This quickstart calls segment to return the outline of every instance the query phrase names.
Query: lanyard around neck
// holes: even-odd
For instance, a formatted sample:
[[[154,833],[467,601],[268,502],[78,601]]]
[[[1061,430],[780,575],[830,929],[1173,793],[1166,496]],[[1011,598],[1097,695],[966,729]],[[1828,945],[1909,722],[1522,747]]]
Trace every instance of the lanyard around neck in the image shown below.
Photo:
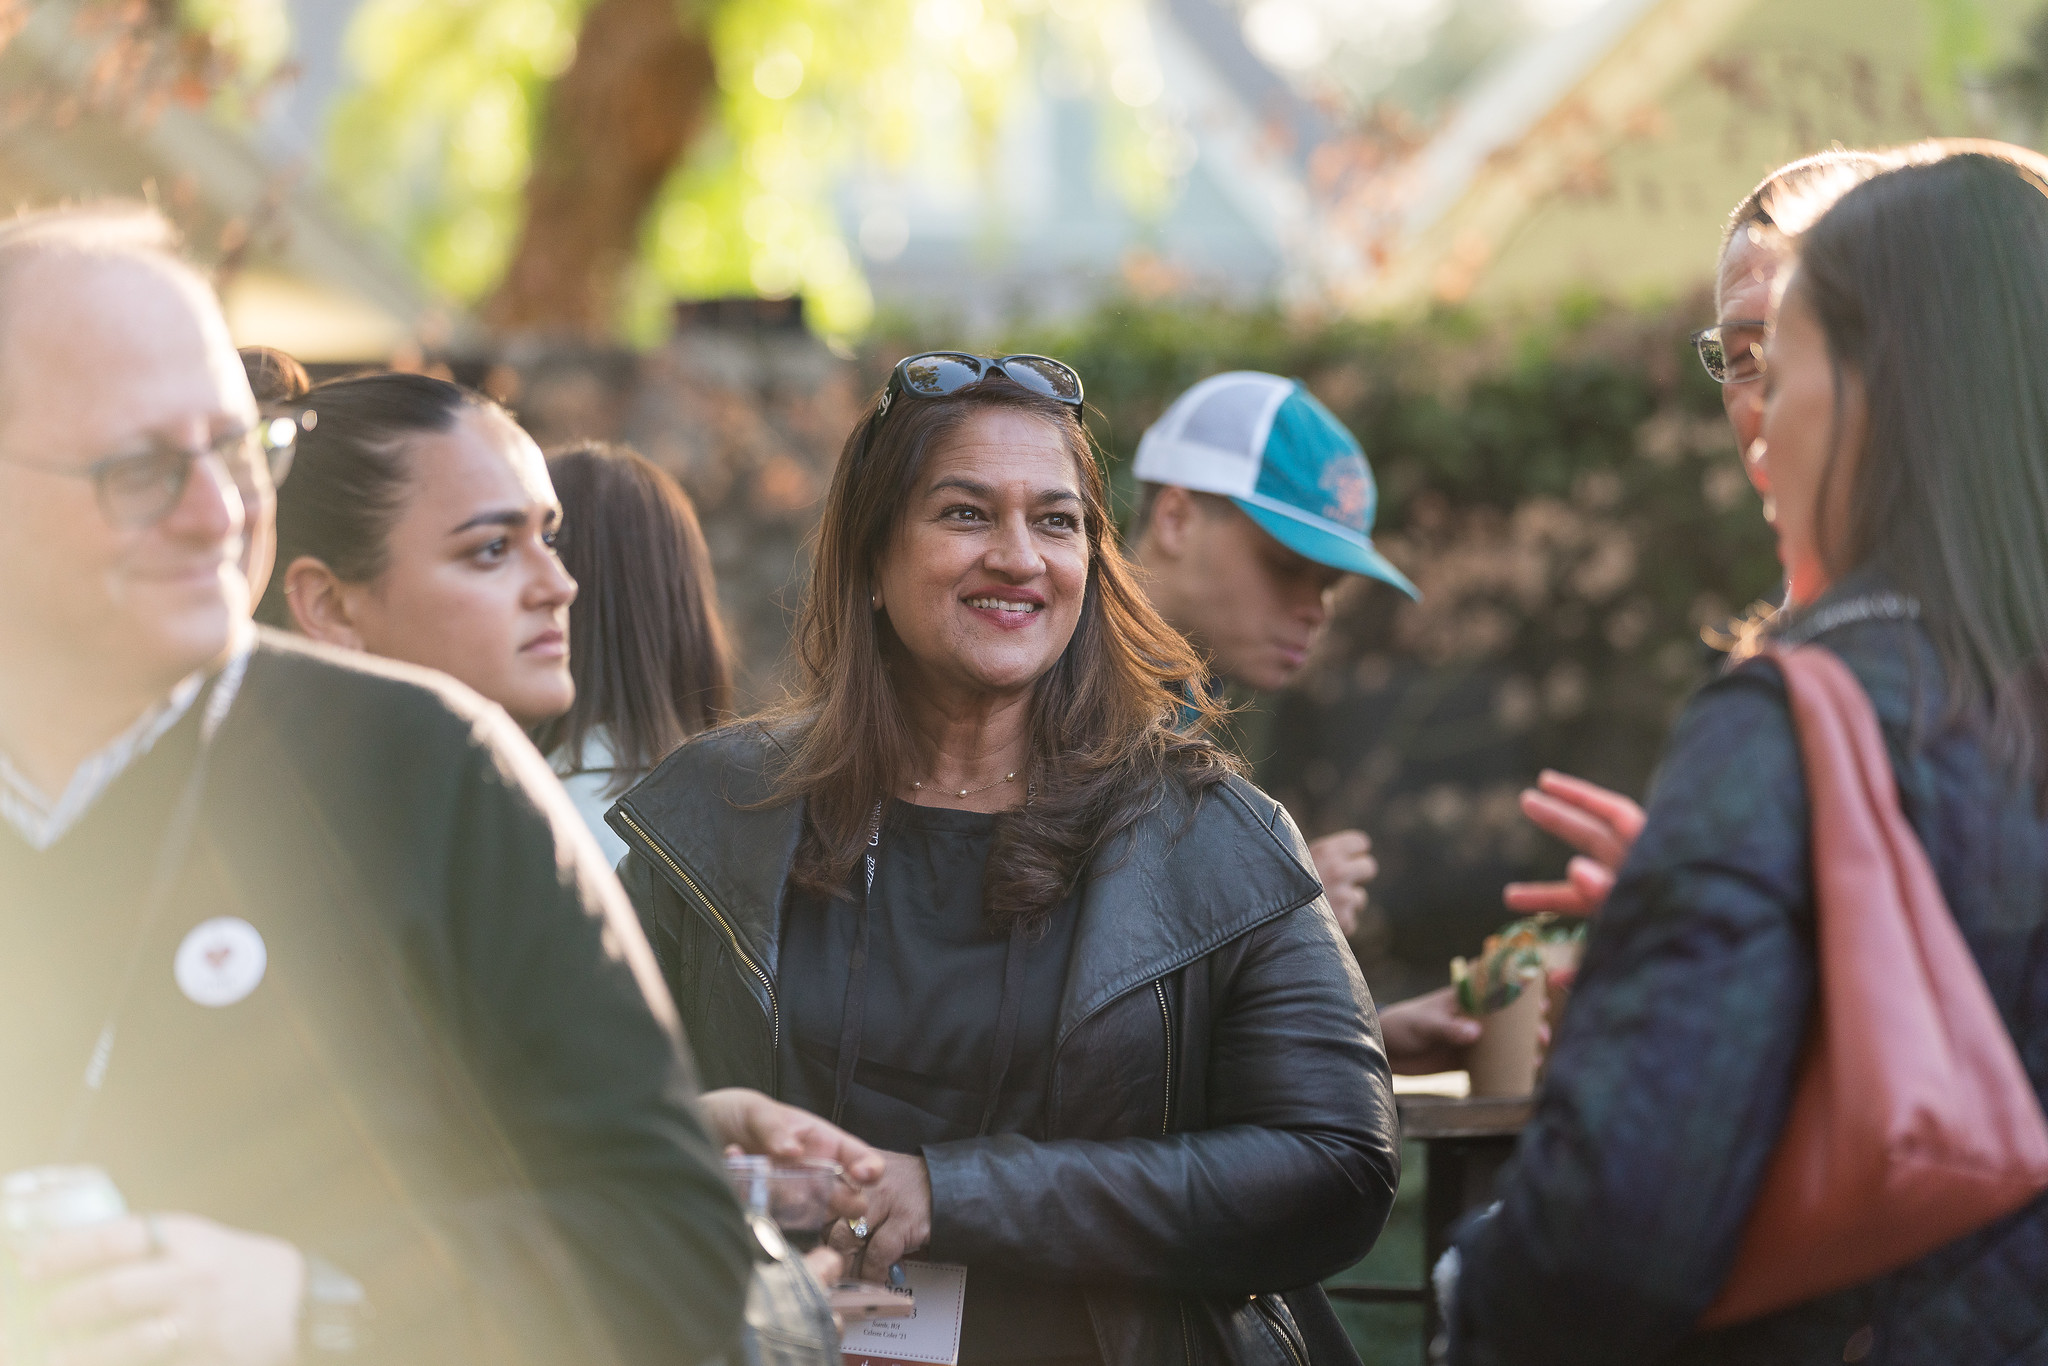
[[[114,1051],[119,1023],[136,985],[151,935],[166,909],[194,842],[214,741],[238,693],[250,656],[243,650],[222,669],[203,698],[198,749],[155,852],[151,880],[131,928],[128,951],[106,1019],[98,1033],[60,1142],[59,1160],[70,1161],[83,1140],[88,1121],[105,1082]]]
[[[831,1122],[840,1126],[853,1089],[854,1076],[864,1038],[864,1015],[869,947],[870,910],[876,873],[883,804],[878,801],[873,811],[867,851],[864,857],[865,887],[856,911],[855,933],[844,1005]],[[1013,1058],[1021,1008],[1023,967],[1026,958],[1024,925],[1021,919],[1013,922],[1006,945],[1002,985],[988,1081],[976,1137],[986,1137],[993,1126],[1004,1083]]]

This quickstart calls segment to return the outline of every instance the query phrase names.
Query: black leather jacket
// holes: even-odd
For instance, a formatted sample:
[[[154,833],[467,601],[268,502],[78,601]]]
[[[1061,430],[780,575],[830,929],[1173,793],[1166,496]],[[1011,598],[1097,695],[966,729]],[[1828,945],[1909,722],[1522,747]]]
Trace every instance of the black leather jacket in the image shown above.
[[[1046,1101],[1051,1141],[1004,1135],[929,1146],[933,1259],[1084,1287],[1105,1364],[1305,1366],[1331,1317],[1316,1282],[1358,1260],[1378,1237],[1398,1183],[1397,1131],[1386,1060],[1367,988],[1338,931],[1297,830],[1277,803],[1235,777],[1209,792],[1192,814],[1177,792],[1111,844],[1084,885]],[[682,1013],[707,1086],[746,1085],[774,1093],[780,1018],[776,990],[781,900],[801,828],[797,803],[764,804],[775,741],[758,726],[715,731],[683,747],[610,811],[609,821],[630,846],[620,871]]]

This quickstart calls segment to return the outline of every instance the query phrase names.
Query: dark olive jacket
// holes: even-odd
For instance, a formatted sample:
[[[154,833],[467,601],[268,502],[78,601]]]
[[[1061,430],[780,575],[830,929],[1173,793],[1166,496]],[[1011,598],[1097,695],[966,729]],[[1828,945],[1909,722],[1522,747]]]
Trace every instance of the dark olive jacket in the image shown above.
[[[40,853],[0,825],[0,1172],[66,1160],[103,1166],[136,1210],[185,1212],[286,1240],[335,1264],[365,1285],[374,1317],[362,1361],[378,1366],[683,1366],[723,1352],[738,1327],[753,1241],[694,1109],[691,1072],[639,926],[562,791],[506,714],[442,675],[265,635],[214,744],[197,826],[169,898],[152,923],[141,912],[167,818],[196,765],[201,705],[128,769],[72,831]],[[266,955],[238,996],[190,997],[174,969],[194,932],[232,916]],[[98,1101],[79,1124],[80,1069],[111,1012],[120,1024]],[[119,1012],[122,964],[138,967]]]
[[[1359,1259],[1379,1235],[1398,1181],[1398,1147],[1389,1073],[1371,1001],[1286,812],[1251,785],[1232,777],[1193,806],[1177,792],[1111,842],[1084,883],[1045,1100],[1048,1141],[1001,1135],[925,1147],[933,1194],[932,1259],[1084,1288],[1105,1363],[1254,1363],[1299,1366],[1309,1357],[1302,1322],[1329,1316],[1316,1282]],[[707,1084],[775,1089],[780,1007],[776,992],[782,902],[801,827],[800,803],[771,803],[774,740],[758,727],[734,727],[702,737],[677,752],[608,814],[630,850],[620,869],[678,1004]]]

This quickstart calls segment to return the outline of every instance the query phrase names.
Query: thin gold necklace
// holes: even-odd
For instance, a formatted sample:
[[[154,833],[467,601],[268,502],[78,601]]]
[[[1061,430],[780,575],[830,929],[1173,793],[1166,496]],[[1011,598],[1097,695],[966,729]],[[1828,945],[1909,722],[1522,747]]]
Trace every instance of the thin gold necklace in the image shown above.
[[[979,787],[954,791],[952,795],[962,798],[992,789],[992,788],[1014,780],[1017,775],[1016,771],[1012,771],[999,779]],[[915,790],[921,790],[923,786],[922,781],[913,781],[911,787]]]

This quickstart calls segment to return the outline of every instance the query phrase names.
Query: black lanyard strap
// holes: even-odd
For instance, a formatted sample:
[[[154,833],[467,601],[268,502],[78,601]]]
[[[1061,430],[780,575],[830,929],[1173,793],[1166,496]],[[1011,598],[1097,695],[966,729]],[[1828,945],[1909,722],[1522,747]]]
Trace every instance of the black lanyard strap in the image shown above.
[[[193,702],[201,712],[199,748],[156,850],[149,887],[133,921],[128,951],[107,1016],[97,1036],[60,1142],[59,1159],[69,1161],[82,1142],[94,1105],[104,1085],[113,1054],[119,1022],[132,995],[152,933],[165,912],[195,840],[214,741],[239,690],[250,655],[244,650],[224,667],[205,694]]]
[[[990,1133],[1005,1080],[1012,1061],[1021,1012],[1023,971],[1026,957],[1025,933],[1021,918],[1013,922],[1006,949],[1003,981],[997,1019],[997,1030],[991,1057],[991,1072],[977,1137],[985,1137]]]
[[[855,1069],[864,1035],[865,983],[869,943],[869,907],[876,875],[883,803],[878,800],[873,809],[865,865],[865,884],[862,898],[856,910],[855,934],[845,998],[842,1005],[842,1028],[836,1068],[834,1102],[830,1120],[836,1126],[842,1126],[845,1109],[851,1096]]]

